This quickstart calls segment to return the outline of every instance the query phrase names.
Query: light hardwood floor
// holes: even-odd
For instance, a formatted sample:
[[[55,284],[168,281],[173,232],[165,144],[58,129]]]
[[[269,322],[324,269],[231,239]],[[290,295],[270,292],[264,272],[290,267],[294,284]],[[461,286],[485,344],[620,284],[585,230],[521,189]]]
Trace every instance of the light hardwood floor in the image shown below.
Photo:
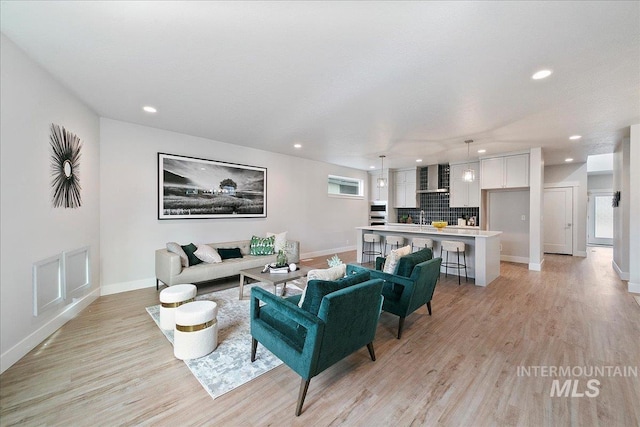
[[[632,366],[640,370],[640,307],[611,268],[611,249],[588,248],[588,258],[546,255],[543,272],[528,271],[524,264],[502,263],[502,276],[485,289],[463,281],[461,287],[452,276],[437,283],[431,317],[424,307],[407,318],[402,340],[395,339],[398,318],[383,312],[374,344],[378,361],[372,362],[365,347],[312,379],[301,417],[293,416],[300,378],[284,365],[213,401],[182,362],[173,358],[172,347],[143,308],[157,303],[156,289],[146,289],[102,297],[0,376],[0,425],[92,426],[99,425],[213,425],[388,426],[433,425],[458,426],[511,425],[539,426],[574,425],[636,426],[640,424],[640,377],[601,377],[598,397],[550,397],[553,377],[518,376],[518,367],[545,366]],[[587,377],[570,377],[579,380],[578,392],[585,392]],[[326,266],[325,257],[305,263],[312,266]],[[354,261],[355,252],[340,254],[343,261]],[[208,292],[212,288],[201,288],[198,293]]]

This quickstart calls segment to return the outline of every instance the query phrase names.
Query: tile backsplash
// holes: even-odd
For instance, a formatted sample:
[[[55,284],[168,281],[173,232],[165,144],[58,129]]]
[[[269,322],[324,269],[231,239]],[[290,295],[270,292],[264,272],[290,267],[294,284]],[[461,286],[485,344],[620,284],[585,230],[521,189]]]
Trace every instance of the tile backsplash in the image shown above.
[[[398,218],[396,219],[399,223],[404,216],[410,216],[415,224],[419,221],[420,211],[424,209],[425,215],[425,222],[430,223],[433,221],[446,221],[451,225],[456,225],[458,218],[468,218],[472,216],[476,216],[476,225],[480,222],[478,207],[458,208],[449,208],[449,193],[422,193],[418,195],[420,208],[401,208],[397,209]],[[449,165],[441,165],[439,172],[440,188],[449,188]],[[420,175],[419,189],[427,189],[427,172],[426,168],[421,168]]]

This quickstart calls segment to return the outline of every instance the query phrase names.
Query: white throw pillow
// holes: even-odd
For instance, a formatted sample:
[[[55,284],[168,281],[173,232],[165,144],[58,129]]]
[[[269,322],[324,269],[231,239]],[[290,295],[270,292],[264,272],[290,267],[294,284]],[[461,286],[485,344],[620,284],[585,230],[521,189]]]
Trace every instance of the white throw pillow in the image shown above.
[[[346,264],[342,264],[337,266],[326,269],[318,269],[310,270],[307,274],[307,283],[311,280],[325,280],[332,281],[340,279],[346,276]],[[306,292],[306,286],[299,301],[298,306],[302,307]]]
[[[181,261],[181,265],[185,268],[189,266],[188,256],[179,244],[175,242],[170,242],[166,244],[166,247],[169,252],[174,253],[180,256]]]
[[[198,245],[197,250],[193,253],[196,257],[206,263],[218,263],[222,262],[222,260],[216,249],[215,249],[210,246],[205,244],[200,244],[202,245]]]
[[[286,251],[287,236],[287,231],[279,233],[274,233],[268,232],[266,233],[266,237],[268,237],[275,236],[274,247],[274,252],[277,254],[280,250],[285,251]]]
[[[391,274],[395,274],[395,272],[399,259],[403,256],[407,255],[411,253],[411,246],[407,244],[407,246],[393,250],[389,254],[386,259],[384,265],[383,272]]]

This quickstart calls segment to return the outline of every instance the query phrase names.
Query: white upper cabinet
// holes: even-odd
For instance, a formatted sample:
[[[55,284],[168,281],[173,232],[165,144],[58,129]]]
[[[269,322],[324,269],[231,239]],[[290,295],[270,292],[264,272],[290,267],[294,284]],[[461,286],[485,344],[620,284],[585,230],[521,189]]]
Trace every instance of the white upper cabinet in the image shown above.
[[[400,169],[392,172],[392,177],[394,192],[392,200],[392,207],[399,208],[417,208],[416,186],[417,180],[417,168],[411,168],[409,169]]]
[[[480,186],[479,182],[480,166],[480,162],[470,162],[472,163],[450,164],[450,194],[449,207],[480,207]],[[471,183],[463,181],[463,171],[469,168],[473,169],[476,173],[476,179]]]
[[[480,181],[482,189],[516,188],[529,186],[529,154],[519,154],[500,157],[482,159],[480,170]]]

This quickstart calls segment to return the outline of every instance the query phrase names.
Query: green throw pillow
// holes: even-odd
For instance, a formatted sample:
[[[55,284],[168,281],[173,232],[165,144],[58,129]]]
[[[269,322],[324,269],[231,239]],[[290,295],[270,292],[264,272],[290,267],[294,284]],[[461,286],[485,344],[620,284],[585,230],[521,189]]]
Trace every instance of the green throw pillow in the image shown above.
[[[256,236],[252,236],[250,244],[250,255],[272,255],[274,252],[275,236],[263,238]]]
[[[222,260],[236,258],[243,258],[240,248],[217,248],[218,253],[220,256]]]
[[[188,244],[190,245],[181,246],[188,258],[189,266],[197,265],[198,264],[202,263],[202,261],[198,257],[194,255],[194,253],[197,249],[196,245],[192,243]]]

